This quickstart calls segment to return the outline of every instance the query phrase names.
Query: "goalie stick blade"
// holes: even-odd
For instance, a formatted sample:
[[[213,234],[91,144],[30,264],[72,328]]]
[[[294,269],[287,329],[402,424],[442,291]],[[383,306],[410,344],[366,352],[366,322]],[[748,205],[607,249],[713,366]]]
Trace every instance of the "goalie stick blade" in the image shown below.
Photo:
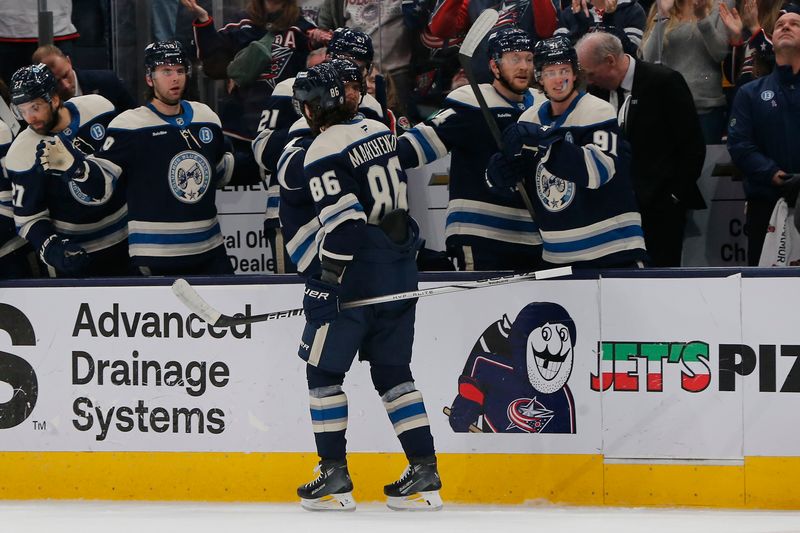
[[[482,40],[489,31],[493,28],[497,21],[499,16],[498,12],[493,9],[485,9],[472,24],[459,49],[459,54],[471,58]]]
[[[206,302],[185,279],[179,278],[173,283],[172,288],[173,293],[192,311],[209,324],[216,326],[221,316],[221,314]]]

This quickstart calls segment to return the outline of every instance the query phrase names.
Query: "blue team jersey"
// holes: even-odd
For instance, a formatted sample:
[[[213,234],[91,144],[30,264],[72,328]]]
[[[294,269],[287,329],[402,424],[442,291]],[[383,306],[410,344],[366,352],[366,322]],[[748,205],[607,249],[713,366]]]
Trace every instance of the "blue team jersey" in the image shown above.
[[[448,244],[490,247],[499,250],[515,250],[521,253],[541,245],[542,241],[536,225],[519,197],[502,198],[488,193],[485,180],[485,171],[489,158],[498,150],[481,111],[476,97],[470,86],[463,86],[453,91],[447,98],[445,107],[429,119],[402,135],[399,141],[401,161],[405,169],[432,162],[451,153],[449,197],[446,219],[445,236]],[[526,109],[544,100],[543,94],[529,90],[521,102],[508,101],[489,84],[481,84],[480,88],[490,112],[501,130],[515,122]]]
[[[630,176],[630,151],[628,143],[621,137],[613,107],[607,102],[581,91],[562,115],[553,117],[549,101],[527,110],[518,121],[550,126],[548,133],[563,139],[550,146],[526,180],[543,241],[543,260],[556,264],[573,264],[597,267],[614,266],[646,260],[646,254],[641,223]]]
[[[127,212],[124,185],[116,188],[102,187],[101,194],[89,195],[74,180],[68,184],[60,179],[47,176],[36,160],[36,149],[41,140],[53,140],[51,135],[39,135],[29,126],[17,136],[6,155],[6,165],[12,185],[14,219],[19,235],[28,240],[38,251],[49,237],[56,234],[66,237],[80,245],[89,253],[107,249],[125,240],[127,236]],[[106,139],[107,127],[114,114],[114,107],[109,101],[98,95],[87,95],[71,99],[63,104],[70,114],[71,121],[61,133],[77,148],[86,154],[90,154],[99,149]]]
[[[400,164],[396,151],[397,139],[384,124],[370,119],[356,118],[350,121],[332,126],[318,135],[307,151],[304,162],[305,177],[321,224],[320,257],[326,257],[342,261],[350,261],[360,245],[358,241],[358,228],[364,224],[377,225],[386,214],[396,209],[407,209],[407,177]]]
[[[113,180],[126,179],[129,216],[129,251],[133,265],[163,268],[180,268],[192,266],[223,244],[215,203],[216,188],[224,185],[224,179],[230,176],[230,161],[225,156],[224,144],[219,118],[209,107],[202,103],[181,101],[181,114],[166,117],[150,105],[126,111],[113,120],[109,126],[109,136],[102,151],[89,158],[93,177]]]

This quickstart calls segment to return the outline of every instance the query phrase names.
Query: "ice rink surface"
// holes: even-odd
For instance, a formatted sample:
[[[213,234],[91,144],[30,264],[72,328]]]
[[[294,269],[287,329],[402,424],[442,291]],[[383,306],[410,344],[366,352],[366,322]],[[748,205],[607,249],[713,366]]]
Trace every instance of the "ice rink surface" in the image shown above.
[[[513,507],[447,505],[441,512],[393,512],[378,504],[360,504],[355,512],[315,513],[307,512],[292,504],[158,503],[136,502],[39,501],[0,501],[0,531],[4,533],[184,533],[271,533],[276,532],[343,533],[427,533],[431,532],[532,533],[714,533],[779,533],[800,532],[800,511],[735,511],[676,509],[587,508],[547,506]]]

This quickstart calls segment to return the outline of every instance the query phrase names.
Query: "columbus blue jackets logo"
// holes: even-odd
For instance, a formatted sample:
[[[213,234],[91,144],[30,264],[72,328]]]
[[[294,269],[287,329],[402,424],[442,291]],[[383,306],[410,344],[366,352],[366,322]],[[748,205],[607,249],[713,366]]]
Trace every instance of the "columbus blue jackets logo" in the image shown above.
[[[542,204],[548,211],[555,212],[561,211],[569,206],[574,199],[575,195],[575,184],[557,177],[545,169],[544,164],[538,164],[535,180],[537,194]]]
[[[207,160],[199,153],[192,151],[183,151],[175,156],[170,163],[168,180],[174,196],[180,201],[186,203],[195,203],[201,200],[208,189],[211,182],[211,168]]]
[[[574,399],[567,383],[571,374],[575,355],[576,327],[569,313],[560,305],[548,302],[533,302],[524,307],[512,323],[505,316],[489,326],[475,344],[459,379],[459,392],[448,412],[450,426],[457,432],[524,433],[576,433],[576,428]]]

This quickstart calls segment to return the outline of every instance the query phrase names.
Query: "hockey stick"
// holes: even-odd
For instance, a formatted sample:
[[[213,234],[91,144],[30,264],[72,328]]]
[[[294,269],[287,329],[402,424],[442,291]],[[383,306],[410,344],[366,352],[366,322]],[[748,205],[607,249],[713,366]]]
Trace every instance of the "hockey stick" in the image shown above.
[[[483,429],[482,431],[478,426],[473,423],[474,424],[470,424],[468,429],[470,433],[483,433]],[[450,407],[446,406],[444,407],[443,408],[443,412],[446,416],[450,417],[452,411]]]
[[[572,273],[571,267],[567,266],[479,280],[444,286],[392,294],[346,302],[341,304],[341,309],[347,309],[369,305],[437,295],[460,291],[513,283],[529,280],[538,280],[556,277],[567,276]],[[226,327],[298,316],[303,314],[303,308],[246,316],[239,315],[235,316],[224,315],[206,302],[186,280],[179,278],[172,284],[172,291],[188,308],[213,327]]]
[[[491,113],[475,77],[472,64],[472,58],[475,51],[483,39],[493,28],[499,16],[497,11],[493,9],[485,9],[478,17],[472,25],[460,47],[458,58],[480,107],[481,112],[499,150],[503,151],[502,135],[495,119]],[[530,198],[524,188],[523,182],[519,181],[516,185],[516,189],[520,195],[532,219],[535,220],[535,216]]]

